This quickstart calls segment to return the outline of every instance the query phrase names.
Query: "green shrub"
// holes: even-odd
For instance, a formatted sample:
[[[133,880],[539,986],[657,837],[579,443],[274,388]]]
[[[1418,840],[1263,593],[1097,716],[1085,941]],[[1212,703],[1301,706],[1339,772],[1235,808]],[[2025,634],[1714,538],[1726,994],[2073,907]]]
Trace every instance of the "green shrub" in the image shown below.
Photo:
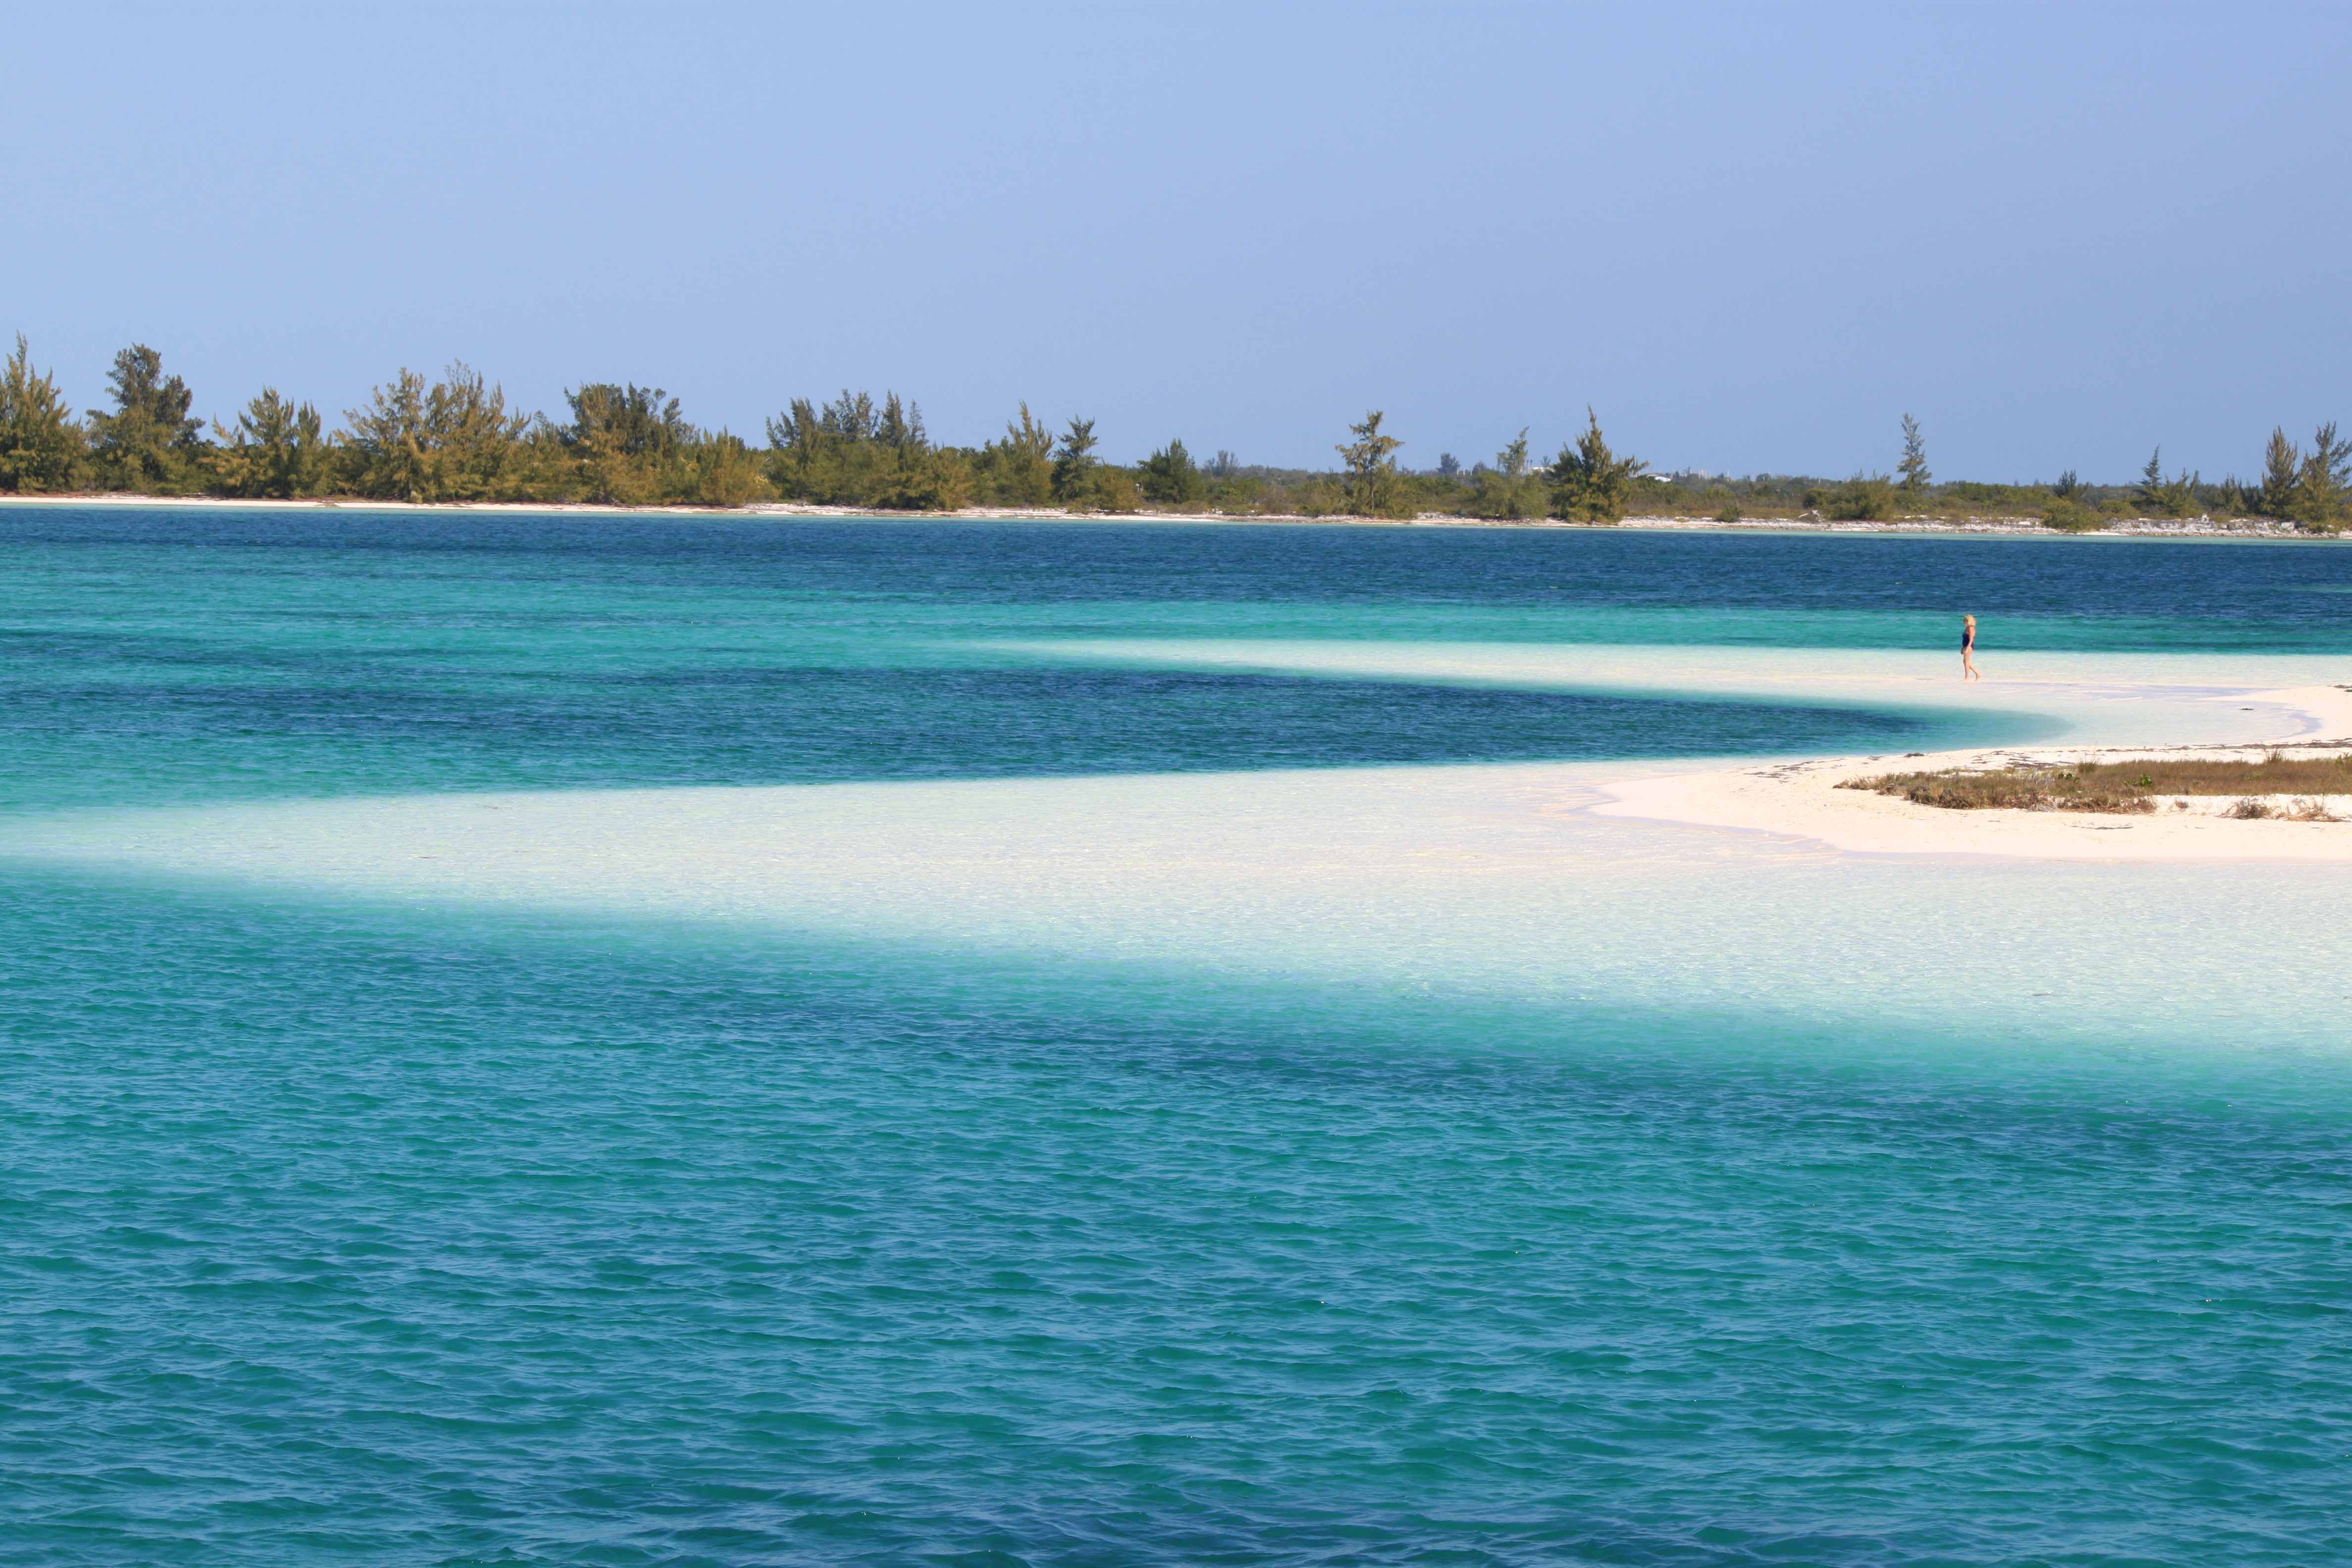
[[[885,509],[912,510],[951,510],[971,504],[972,487],[971,467],[958,451],[910,447],[885,449],[894,453],[873,494],[872,503]]]
[[[2069,498],[2054,497],[2043,505],[2042,521],[2045,526],[2063,531],[2077,532],[2096,531],[2105,528],[2111,520]]]
[[[1895,515],[1899,496],[1889,476],[1860,473],[1825,493],[1824,509],[1830,518],[1842,521],[1885,521]]]
[[[1259,476],[1235,476],[1213,479],[1209,488],[1206,502],[1216,509],[1229,513],[1280,509],[1268,507],[1268,483]]]
[[[1179,438],[1173,440],[1165,447],[1154,452],[1137,467],[1136,480],[1144,499],[1157,504],[1198,509],[1207,494],[1207,481]]]
[[[701,436],[683,448],[672,489],[676,498],[694,504],[735,509],[771,494],[759,462],[742,440],[725,430]]]
[[[1085,491],[1066,502],[1069,510],[1118,513],[1134,512],[1144,503],[1133,472],[1112,464],[1091,463],[1086,470]]]
[[[1474,475],[1472,492],[1464,507],[1470,516],[1516,521],[1542,515],[1543,498],[1539,482],[1529,471],[1528,434],[1525,428],[1496,457],[1495,468]]]

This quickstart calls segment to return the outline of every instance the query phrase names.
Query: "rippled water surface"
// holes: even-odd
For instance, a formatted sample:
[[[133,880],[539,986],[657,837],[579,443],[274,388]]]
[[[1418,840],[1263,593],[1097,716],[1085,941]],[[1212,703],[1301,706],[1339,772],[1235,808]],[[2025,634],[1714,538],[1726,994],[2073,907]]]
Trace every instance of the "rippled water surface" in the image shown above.
[[[0,511],[0,1559],[28,1563],[2323,1563],[2352,1560],[2352,1166],[2334,869],[1895,866],[1577,820],[1565,888],[1484,877],[1469,827],[1432,828],[1425,875],[1370,826],[1308,845],[1264,886],[1186,859],[1185,802],[1236,842],[1307,816],[1295,770],[1259,819],[1223,806],[1234,771],[1913,748],[2032,734],[2034,713],[1223,671],[1037,651],[1126,640],[1940,650],[1959,596],[2011,647],[2352,658],[2340,608],[2352,552],[2117,542],[1619,537],[1609,533],[80,511]],[[858,797],[797,831],[847,846],[825,896],[784,919],[678,919],[605,881],[562,904],[399,879],[299,879],[172,839],[191,804],[283,801],[289,833],[329,797],[912,781],[993,791],[922,839]],[[28,847],[91,812],[172,855],[67,860]]]

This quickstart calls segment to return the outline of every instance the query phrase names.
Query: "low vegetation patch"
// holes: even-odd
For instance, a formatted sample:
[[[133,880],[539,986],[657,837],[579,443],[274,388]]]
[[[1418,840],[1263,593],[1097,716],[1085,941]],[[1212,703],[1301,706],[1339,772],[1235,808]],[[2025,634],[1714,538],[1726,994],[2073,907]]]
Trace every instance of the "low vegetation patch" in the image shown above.
[[[2258,762],[2147,758],[1993,771],[1948,770],[1855,778],[1837,786],[1894,795],[1919,804],[1952,809],[1996,808],[2142,814],[2157,809],[2158,796],[2235,796],[2238,804],[2225,815],[2240,817],[2280,816],[2305,820],[2333,820],[2325,805],[2326,796],[2352,793],[2352,755],[2302,758],[2273,750]],[[2266,804],[2263,796],[2305,796],[2284,808]]]

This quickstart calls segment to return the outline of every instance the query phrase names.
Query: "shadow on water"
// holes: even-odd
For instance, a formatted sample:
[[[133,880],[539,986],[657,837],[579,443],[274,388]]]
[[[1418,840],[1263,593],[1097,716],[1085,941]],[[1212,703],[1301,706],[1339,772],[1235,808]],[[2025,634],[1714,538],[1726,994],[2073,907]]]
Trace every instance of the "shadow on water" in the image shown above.
[[[2352,1188],[2341,1064],[2216,1055],[2136,1039],[2062,1053],[1759,1016],[1482,1005],[1430,994],[646,926],[424,911],[37,873],[12,874],[0,939],[12,959],[4,1174],[13,1535],[21,1560],[311,1562],[320,1546],[434,1561],[1405,1562],[1859,1563],[2012,1560],[2306,1562],[2337,1532],[2329,1414],[2351,1393],[2331,1238]],[[2263,1488],[2260,1529],[2189,1483],[2220,1469]]]

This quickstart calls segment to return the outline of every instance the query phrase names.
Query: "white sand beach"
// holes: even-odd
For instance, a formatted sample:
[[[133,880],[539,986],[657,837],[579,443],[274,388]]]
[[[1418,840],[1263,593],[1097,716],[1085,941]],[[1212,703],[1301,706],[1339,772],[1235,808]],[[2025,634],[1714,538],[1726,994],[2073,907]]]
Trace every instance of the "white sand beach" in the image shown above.
[[[2160,797],[2145,816],[2060,810],[1952,809],[1916,804],[1874,791],[1842,787],[1851,781],[1897,773],[2067,766],[2167,756],[2249,762],[2261,760],[2265,745],[2208,746],[2158,743],[2137,745],[2021,747],[1780,762],[1612,783],[1592,815],[1693,826],[1791,835],[1850,852],[1878,855],[1961,855],[2103,860],[2352,860],[2352,795],[2253,796],[2273,816],[2257,819],[2233,817],[2236,797]],[[2305,721],[2297,735],[2272,738],[2314,758],[2352,754],[2352,690],[2327,686],[2238,693],[2264,710],[2301,712]]]
[[[2071,766],[2174,755],[2253,763],[2264,748],[2127,747],[2105,748],[2015,748],[1782,763],[1615,783],[1592,815],[1693,826],[1790,835],[1859,854],[1999,856],[2044,859],[2352,861],[2352,795],[2155,796],[2151,814],[2131,815],[2057,809],[1947,809],[1844,785],[1850,781],[1892,773]],[[2268,819],[2244,819],[2231,814],[2248,797],[2273,815]],[[2352,733],[2341,744],[2312,752],[2321,757],[2352,754]]]

